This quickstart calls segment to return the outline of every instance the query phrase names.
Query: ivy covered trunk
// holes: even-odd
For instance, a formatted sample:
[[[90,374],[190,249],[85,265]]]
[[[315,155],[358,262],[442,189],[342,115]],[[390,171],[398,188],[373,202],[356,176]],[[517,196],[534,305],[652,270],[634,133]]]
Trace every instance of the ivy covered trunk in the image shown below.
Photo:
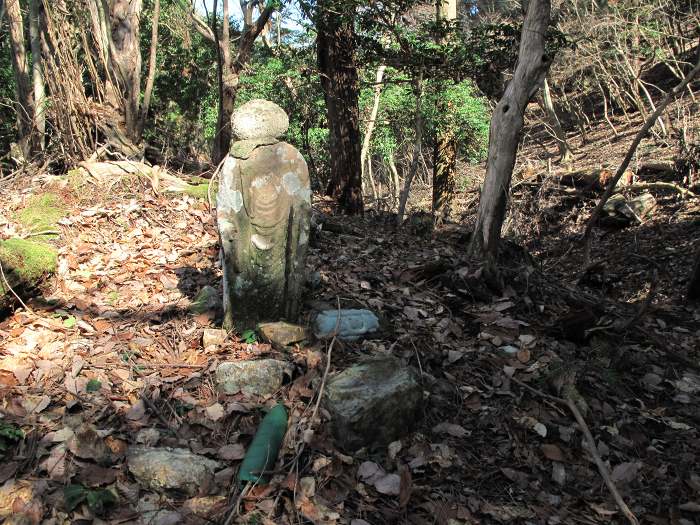
[[[433,181],[433,212],[435,225],[440,225],[448,218],[451,204],[453,200],[456,188],[456,178],[457,142],[455,136],[454,131],[452,128],[441,131],[436,139],[434,150]]]
[[[354,214],[363,213],[361,150],[361,137],[359,123],[359,84],[355,56],[355,36],[352,16],[341,14],[340,7],[329,0],[322,0],[318,5],[317,28],[317,53],[321,82],[325,97],[330,138],[331,174],[326,193],[335,198],[346,213]]]

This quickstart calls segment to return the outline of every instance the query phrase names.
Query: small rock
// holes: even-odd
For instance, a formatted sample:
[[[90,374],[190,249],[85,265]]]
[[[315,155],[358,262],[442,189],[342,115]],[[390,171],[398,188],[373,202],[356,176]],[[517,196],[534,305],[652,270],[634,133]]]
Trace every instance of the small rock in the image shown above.
[[[208,311],[218,309],[221,304],[221,299],[216,289],[208,285],[202,288],[189,306],[189,311],[194,314],[202,314]]]
[[[410,431],[420,416],[422,401],[422,389],[417,379],[417,374],[415,370],[402,364],[397,358],[385,357],[364,362],[351,367],[342,372],[328,382],[324,404],[332,417],[332,429],[338,443],[347,450],[356,450],[365,446],[384,446],[398,439]]]
[[[148,511],[144,512],[139,521],[139,524],[148,525],[175,525],[183,522],[183,516],[179,513],[175,511],[161,509],[163,510]]]
[[[135,439],[136,443],[142,444],[146,446],[153,446],[157,444],[160,438],[160,433],[157,429],[153,428],[143,428],[137,432]]]
[[[222,495],[220,496],[212,496],[191,498],[183,503],[183,510],[198,517],[215,521],[214,518],[225,510],[227,506],[227,496]]]
[[[203,347],[206,348],[213,345],[218,346],[222,345],[225,341],[227,337],[227,332],[221,329],[217,329],[205,328],[203,331],[202,341],[203,343]]]
[[[309,338],[306,328],[301,326],[285,322],[271,322],[269,323],[263,323],[258,325],[257,330],[264,342],[268,342],[276,348],[281,350],[285,347],[302,341]]]
[[[159,448],[136,446],[131,448],[127,457],[129,471],[143,484],[149,488],[156,491],[169,490],[176,490],[191,495],[196,495],[207,491],[213,484],[214,471],[219,467],[219,463],[184,449],[177,449],[165,447]]]
[[[256,395],[260,396],[271,395],[281,387],[284,377],[284,373],[289,370],[289,365],[285,362],[271,359],[224,362],[217,367],[215,375],[216,382],[227,395],[242,392],[247,395]]]
[[[379,319],[372,311],[363,309],[342,309],[340,310],[326,310],[321,312],[316,318],[314,322],[314,333],[316,337],[320,339],[329,338],[336,334],[340,340],[352,341],[356,340],[365,335],[369,335],[379,330]],[[340,315],[340,322],[337,321]]]
[[[625,226],[635,222],[646,219],[653,211],[656,206],[656,199],[649,193],[644,193],[628,200],[623,194],[616,194],[610,197],[603,207],[604,218],[600,222],[606,226]]]

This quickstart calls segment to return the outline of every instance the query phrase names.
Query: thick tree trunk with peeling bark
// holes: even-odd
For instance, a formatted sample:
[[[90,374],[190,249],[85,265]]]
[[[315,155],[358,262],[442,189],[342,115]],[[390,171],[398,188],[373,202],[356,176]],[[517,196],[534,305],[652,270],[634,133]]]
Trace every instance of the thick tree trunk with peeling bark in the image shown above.
[[[480,256],[490,267],[495,261],[501,237],[501,229],[505,215],[507,198],[523,124],[524,113],[529,101],[542,83],[552,60],[545,52],[545,37],[550,18],[551,0],[530,0],[522,31],[518,60],[513,78],[506,88],[505,92],[495,109],[491,122],[486,176],[479,205],[477,220],[469,251],[474,255]]]

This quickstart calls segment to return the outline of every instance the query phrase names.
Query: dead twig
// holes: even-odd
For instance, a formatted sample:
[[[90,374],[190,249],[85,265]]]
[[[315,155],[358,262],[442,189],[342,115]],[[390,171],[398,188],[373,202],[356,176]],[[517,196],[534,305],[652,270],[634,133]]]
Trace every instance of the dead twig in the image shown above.
[[[0,260],[0,277],[1,277],[5,287],[9,290],[11,294],[15,297],[26,311],[30,313],[33,313],[31,309],[25,304],[9,283],[5,275],[3,267]]]
[[[583,433],[588,450],[595,462],[599,472],[615,501],[618,507],[632,525],[639,525],[639,521],[627,505],[617,489],[608,471],[597,450],[595,441],[588,426],[575,403],[570,397],[563,398],[547,394],[526,384],[512,376],[510,379],[514,382],[537,396],[565,405],[570,410]]]
[[[157,407],[152,401],[147,394],[145,390],[142,390],[139,395],[139,397],[157,417],[170,433],[176,437],[180,437],[177,430],[168,422],[160,411]]]

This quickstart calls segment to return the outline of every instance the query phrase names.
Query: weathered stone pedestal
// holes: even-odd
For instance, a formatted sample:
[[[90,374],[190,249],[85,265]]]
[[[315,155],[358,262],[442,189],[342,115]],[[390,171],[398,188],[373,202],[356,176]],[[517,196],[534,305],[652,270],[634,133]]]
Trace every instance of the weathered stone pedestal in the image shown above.
[[[221,254],[224,279],[224,328],[240,330],[253,329],[260,322],[282,320],[295,321],[299,312],[300,298],[305,276],[304,265],[309,236],[311,193],[307,166],[301,154],[292,146],[278,139],[288,128],[288,118],[284,111],[274,103],[263,100],[252,100],[236,110],[232,118],[233,132],[239,140],[232,144],[230,153],[223,165],[217,200],[217,218],[222,250]]]

